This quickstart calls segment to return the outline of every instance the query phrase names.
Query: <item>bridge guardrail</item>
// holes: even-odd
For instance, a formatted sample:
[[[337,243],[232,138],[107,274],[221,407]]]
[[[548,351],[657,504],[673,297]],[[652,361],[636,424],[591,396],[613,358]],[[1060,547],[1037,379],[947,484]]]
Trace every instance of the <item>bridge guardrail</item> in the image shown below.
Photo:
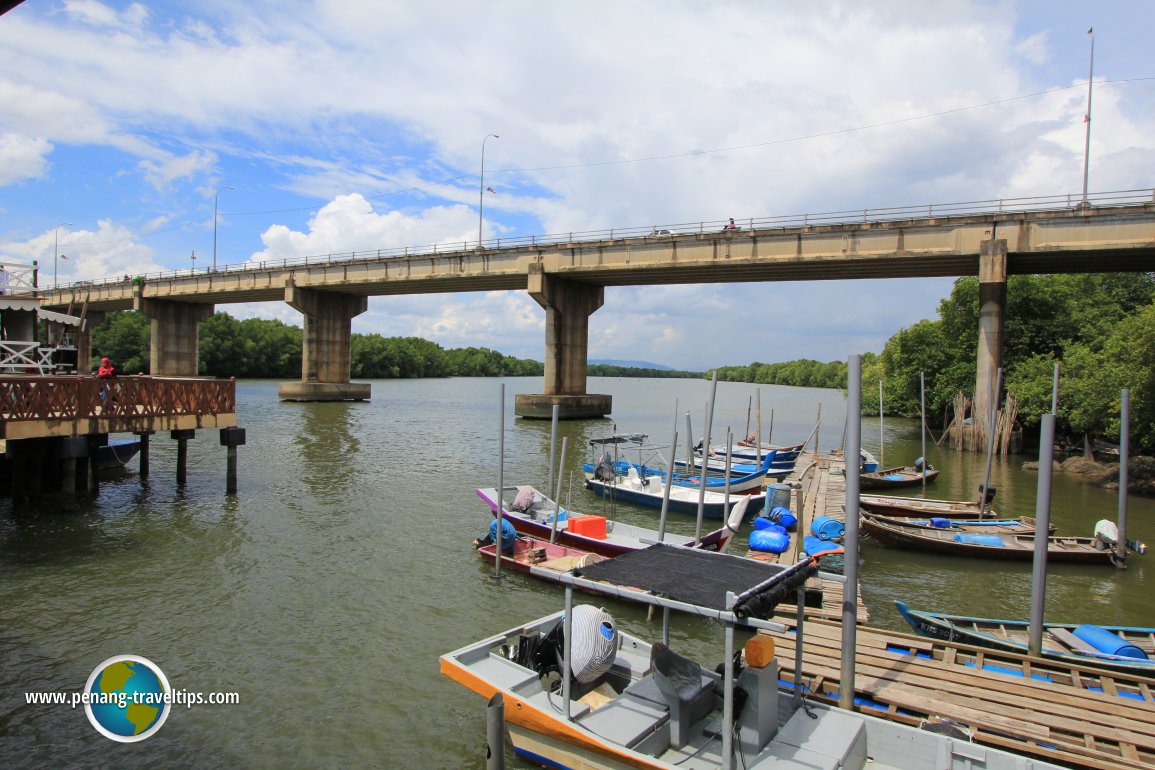
[[[679,236],[717,233],[728,229],[729,219],[695,222],[499,238],[482,241],[446,242],[422,246],[347,252],[263,261],[255,261],[211,267],[166,271],[133,277],[99,279],[61,286],[63,290],[130,283],[138,277],[148,281],[262,269],[274,269],[357,261],[363,259],[403,259],[469,251],[471,243],[476,248],[510,249],[617,239],[667,239]],[[929,218],[1011,213],[1024,213],[1076,209],[1084,203],[1081,193],[1060,195],[994,199],[938,204],[927,204],[737,219],[735,232],[764,231],[812,226],[823,226]],[[1137,189],[1089,194],[1085,203],[1094,208],[1107,208],[1155,202],[1155,189]]]

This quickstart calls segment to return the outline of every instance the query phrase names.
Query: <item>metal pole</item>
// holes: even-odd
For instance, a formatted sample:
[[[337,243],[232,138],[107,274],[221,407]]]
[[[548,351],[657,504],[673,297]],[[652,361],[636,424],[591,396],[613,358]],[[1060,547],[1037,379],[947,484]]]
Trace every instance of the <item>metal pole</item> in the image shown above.
[[[1129,458],[1129,389],[1122,389],[1121,397],[1119,460],[1119,496],[1117,521],[1118,533],[1118,541],[1116,545],[1117,564],[1125,565],[1128,545],[1126,529],[1128,508]]]
[[[58,271],[59,241],[59,228],[63,226],[72,226],[72,223],[62,223],[57,225],[55,229],[54,246],[54,291],[58,289]]]
[[[213,271],[215,272],[217,268],[217,233],[218,211],[218,205],[219,193],[226,189],[235,191],[235,187],[227,186],[217,190],[214,196],[213,234]]]
[[[997,371],[995,386],[990,399],[989,406],[990,412],[988,444],[984,482],[981,490],[980,517],[985,516],[989,506],[988,491],[990,484],[992,469],[996,419],[998,410],[997,399],[1001,391],[1002,371],[1001,366]]]
[[[673,425],[670,460],[667,469],[667,475],[663,492],[663,499],[660,514],[658,533],[658,541],[664,541],[670,493],[673,482],[674,470],[674,459],[676,455],[678,442],[677,419],[677,402],[676,404]],[[687,457],[692,457],[692,447]]]
[[[505,765],[504,748],[504,705],[503,696],[499,691],[488,701],[486,709],[487,724],[486,743],[486,770],[504,770]]]
[[[852,711],[855,685],[856,627],[857,617],[858,571],[859,491],[859,461],[861,446],[861,356],[856,354],[849,357],[848,366],[848,421],[849,425],[845,469],[845,503],[844,570],[845,582],[843,586],[842,638],[839,697],[839,707]]]
[[[560,404],[553,404],[552,409],[552,414],[550,446],[550,455],[549,480],[547,490],[552,490],[554,487],[554,470],[555,454],[559,416]],[[560,511],[560,498],[556,501]]]
[[[1035,656],[1041,655],[1047,567],[1047,550],[1049,539],[1049,520],[1053,465],[1053,454],[1055,414],[1042,415],[1041,424],[1039,470],[1036,510],[1036,526],[1034,545],[1030,624],[1029,628],[1028,653]]]
[[[772,441],[772,434],[774,418],[774,408],[771,409],[769,427],[767,435],[767,446],[773,446]]]
[[[560,461],[558,471],[556,499],[557,509],[554,518],[550,541],[552,543],[556,542],[557,529],[562,510],[561,503],[561,496],[563,476],[562,471],[562,466],[564,466],[567,448],[568,437],[563,437],[562,441]]]
[[[1054,367],[1053,387],[1052,396],[1052,408],[1051,413],[1057,415],[1057,407],[1059,388],[1059,384],[1060,364],[1056,363]]]
[[[564,716],[567,722],[571,719],[571,687],[572,641],[573,591],[573,584],[566,584],[565,607],[563,622],[564,645],[563,643],[562,690],[564,705]]]
[[[717,370],[713,370],[711,394],[708,405],[707,412],[703,459],[700,477],[699,497],[696,520],[695,541],[701,542],[704,511],[704,507],[708,462],[708,456],[711,438],[713,414],[718,376]]]
[[[724,679],[723,695],[722,744],[722,770],[730,770],[733,766],[733,755],[734,751],[733,740],[734,730],[730,729],[734,716],[733,669],[734,637],[734,624],[731,620],[725,623],[725,653],[723,673]],[[726,607],[728,612],[732,612],[737,597],[733,592],[727,591],[725,598]]]
[[[926,455],[926,440],[925,393],[925,373],[920,371],[920,407],[921,429],[920,433],[921,437],[921,456],[923,461],[922,482],[923,493],[925,496],[926,488],[927,467],[928,463]]]
[[[1093,27],[1088,29],[1088,33],[1091,37],[1090,58],[1088,86],[1087,111],[1085,117],[1085,125],[1086,129],[1082,200],[1084,204],[1088,203],[1089,152],[1090,145],[1091,125],[1094,48],[1094,34]]]
[[[499,474],[497,492],[498,503],[497,508],[495,546],[495,569],[492,577],[499,579],[505,576],[501,573],[501,559],[502,555],[501,540],[503,525],[503,511],[504,505],[503,501],[504,479],[504,419],[505,383],[500,383],[499,388],[499,434],[498,438]]]
[[[883,382],[879,379],[879,420],[880,442],[880,452],[879,461],[880,469],[886,468],[885,461],[885,456],[884,447],[885,443],[884,434],[883,394]]]
[[[478,248],[481,248],[482,238],[484,195],[485,190],[484,183],[485,151],[485,143],[488,138],[501,138],[495,134],[489,134],[483,138],[481,152],[481,168],[479,184],[479,216],[478,239]]]

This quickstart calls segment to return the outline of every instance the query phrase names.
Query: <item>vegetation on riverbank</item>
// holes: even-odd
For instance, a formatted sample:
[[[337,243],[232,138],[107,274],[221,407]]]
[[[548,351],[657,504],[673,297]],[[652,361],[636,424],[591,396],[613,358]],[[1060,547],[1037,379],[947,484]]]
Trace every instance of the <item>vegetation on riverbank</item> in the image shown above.
[[[1029,432],[1037,431],[1042,414],[1050,413],[1054,367],[1060,365],[1057,432],[1071,437],[1100,436],[1116,442],[1119,434],[1120,392],[1125,388],[1130,391],[1131,439],[1135,451],[1155,451],[1155,274],[1013,275],[1008,278],[1003,335],[1004,390],[1018,401],[1018,419]],[[925,320],[899,331],[889,339],[880,355],[864,354],[862,368],[863,392],[883,381],[886,412],[918,418],[921,374],[925,374],[928,424],[942,426],[951,419],[950,409],[957,394],[973,395],[979,327],[979,287],[977,277],[958,278],[949,297],[941,301],[937,320]],[[749,382],[846,388],[846,363],[789,362],[719,368],[719,378]],[[864,399],[864,413],[877,412],[872,399]],[[821,381],[820,372],[831,378]]]

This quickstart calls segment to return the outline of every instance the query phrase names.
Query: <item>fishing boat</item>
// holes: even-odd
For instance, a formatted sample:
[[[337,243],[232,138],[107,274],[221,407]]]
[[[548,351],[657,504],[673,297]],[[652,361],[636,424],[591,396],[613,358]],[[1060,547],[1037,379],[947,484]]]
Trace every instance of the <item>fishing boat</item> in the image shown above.
[[[612,471],[602,473],[596,469],[592,472],[586,472],[586,486],[600,496],[650,507],[662,507],[667,485],[660,476],[641,476],[635,467],[630,467],[626,476],[615,476]],[[766,494],[741,495],[705,490],[674,484],[669,486],[669,497],[668,510],[680,513],[696,515],[701,498],[703,507],[703,518],[725,520],[730,510],[742,500],[748,500],[748,505],[756,509],[764,504]]]
[[[561,573],[602,560],[608,557],[582,549],[556,543],[550,543],[548,539],[518,536],[512,549],[503,550],[501,563],[503,569],[528,574],[534,573],[536,568],[538,573],[544,572]],[[492,563],[496,560],[496,543],[477,540],[477,552],[485,560]]]
[[[956,532],[948,529],[920,528],[896,525],[889,518],[862,512],[860,519],[862,531],[881,544],[910,550],[956,556],[989,558],[1007,560],[1032,560],[1034,553],[1035,535],[996,534]],[[1048,536],[1047,557],[1049,562],[1096,564],[1112,564],[1116,563],[1115,548],[1097,534],[1092,537]]]
[[[980,501],[960,501],[923,498],[870,495],[859,495],[859,507],[880,516],[957,518],[976,518],[983,517]],[[985,516],[996,516],[995,512],[988,507]]]
[[[864,472],[859,474],[859,484],[861,489],[881,489],[907,487],[932,482],[940,472],[929,465],[921,467],[917,466],[901,466],[888,468],[871,472]]]
[[[107,445],[103,445],[98,448],[98,465],[101,470],[112,470],[122,468],[134,457],[139,453],[141,444],[139,437],[138,439],[111,440]]]
[[[769,463],[762,463],[761,468],[753,465],[745,465],[731,469],[729,482],[730,494],[754,494],[759,492],[766,483],[770,468]],[[653,476],[665,480],[667,472],[661,469],[620,460],[616,462],[604,457],[597,462],[604,462],[613,472],[615,476],[627,476],[632,465],[643,478]],[[678,486],[701,487],[701,476],[684,473],[674,473],[673,482]],[[724,474],[707,473],[706,488],[714,492],[725,492],[726,480]],[[587,463],[581,466],[588,473],[593,473],[597,463]],[[790,471],[781,471],[781,477],[789,476]],[[777,472],[773,478],[778,479]]]
[[[587,516],[562,508],[555,535],[553,526],[559,510],[558,504],[532,486],[505,487],[503,498],[503,517],[511,523],[519,533],[548,541],[552,538],[556,543],[611,557],[642,548],[659,541],[659,534],[657,530],[594,516]],[[749,497],[745,496],[732,507],[726,525],[702,536],[699,548],[725,551],[749,509]],[[496,514],[498,496],[494,488],[478,488],[477,494]],[[662,540],[671,545],[694,546],[694,537],[666,532]]]
[[[1090,624],[1043,622],[1041,653],[1043,657],[1076,663],[1136,671],[1155,671],[1155,627],[1102,626]],[[896,599],[896,608],[917,634],[942,640],[1025,654],[1029,648],[1030,621],[972,617],[914,610]]]
[[[765,446],[761,448],[746,446],[740,442],[730,447],[730,456],[732,463],[757,464],[768,455],[774,453],[773,467],[779,469],[793,467],[802,449],[802,444],[794,445],[787,447],[769,447]],[[708,454],[709,459],[718,462],[724,463],[727,453],[726,446],[712,445]],[[702,458],[702,443],[700,440],[694,451],[695,458]]]
[[[903,517],[887,516],[885,520],[887,524],[919,530],[933,530],[939,532],[964,533],[981,533],[997,535],[1033,535],[1036,531],[1036,520],[1031,517],[1021,517],[1014,519],[966,519]],[[1049,524],[1049,530],[1053,533],[1056,528],[1054,524]]]
[[[739,650],[735,638],[735,629],[785,631],[783,624],[758,619],[786,596],[794,595],[817,570],[811,559],[789,567],[758,564],[768,574],[752,585],[729,592],[718,587],[703,601],[672,599],[655,592],[631,590],[628,582],[612,581],[603,573],[616,562],[646,553],[650,549],[588,566],[581,574],[561,575],[566,588],[564,609],[441,655],[440,672],[490,702],[490,752],[503,751],[503,718],[516,753],[525,760],[554,768],[657,768],[695,770],[726,768],[839,768],[843,770],[917,770],[974,768],[977,756],[986,770],[1059,767],[992,747],[976,747],[955,737],[804,699],[802,688],[781,690],[779,666],[769,636],[755,633]],[[620,597],[663,609],[662,638],[652,640],[625,630],[606,609],[574,602],[574,589],[610,590],[620,585]],[[699,622],[705,618],[723,624],[724,646],[717,671],[670,648],[669,615],[675,611]],[[725,576],[728,561],[751,561],[708,552],[654,546],[718,564],[686,575]],[[804,635],[802,624],[793,638],[797,660]]]
[[[776,465],[774,453],[764,457],[761,465],[750,462],[735,462],[731,460],[730,470],[732,486],[735,478],[744,478],[760,474],[763,480],[770,479],[778,483],[793,472],[795,464],[793,460],[784,465]],[[726,461],[707,457],[704,462],[700,456],[696,456],[689,461],[676,459],[674,463],[675,467],[687,473],[701,473],[704,466],[709,479],[717,479],[724,476],[726,468]]]

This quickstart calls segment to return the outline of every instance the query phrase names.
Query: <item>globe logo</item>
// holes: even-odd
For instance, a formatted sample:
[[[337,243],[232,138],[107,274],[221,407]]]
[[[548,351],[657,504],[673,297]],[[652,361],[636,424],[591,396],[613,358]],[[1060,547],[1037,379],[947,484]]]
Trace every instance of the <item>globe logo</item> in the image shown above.
[[[88,679],[85,688],[85,711],[92,726],[101,734],[115,741],[127,743],[141,741],[156,733],[167,719],[171,709],[169,683],[161,669],[154,663],[143,657],[132,655],[120,655],[108,659],[97,666]]]

